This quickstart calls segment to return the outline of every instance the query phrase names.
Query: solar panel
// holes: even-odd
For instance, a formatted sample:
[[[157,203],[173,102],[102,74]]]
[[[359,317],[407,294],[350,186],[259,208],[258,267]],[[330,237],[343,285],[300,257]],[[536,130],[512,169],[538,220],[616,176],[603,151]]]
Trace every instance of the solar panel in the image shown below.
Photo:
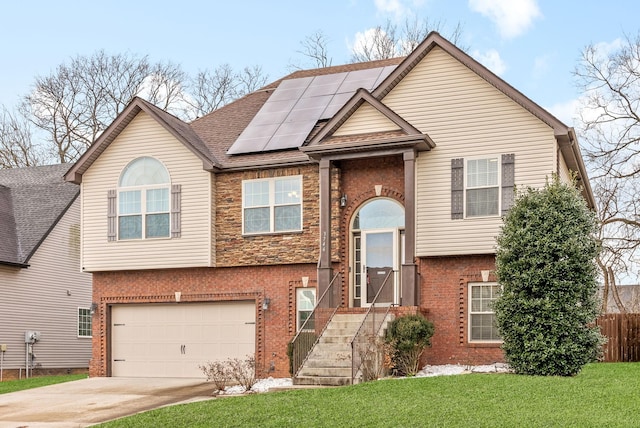
[[[288,149],[300,147],[319,119],[330,119],[351,97],[358,88],[371,90],[381,83],[396,66],[389,66],[370,69],[285,80],[283,80],[226,153],[231,155]]]

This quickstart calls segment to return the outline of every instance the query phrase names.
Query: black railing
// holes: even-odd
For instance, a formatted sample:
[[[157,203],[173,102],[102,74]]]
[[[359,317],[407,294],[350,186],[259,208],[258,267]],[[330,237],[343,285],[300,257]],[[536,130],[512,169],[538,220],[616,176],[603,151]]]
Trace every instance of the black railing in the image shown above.
[[[395,275],[395,271],[391,270],[385,278],[382,285],[376,294],[367,311],[358,331],[351,342],[352,356],[352,384],[354,384],[359,372],[363,381],[375,380],[380,376],[384,368],[384,342],[380,335],[380,331],[386,319],[393,304],[388,302],[377,302],[380,295],[388,295],[386,287],[392,287],[395,281],[391,280]],[[392,296],[395,290],[391,290]]]
[[[327,288],[317,302],[313,310],[304,322],[291,343],[291,368],[294,378],[307,358],[312,348],[321,336],[329,322],[339,307],[340,297],[335,295],[334,284],[340,274],[336,273],[330,282]]]

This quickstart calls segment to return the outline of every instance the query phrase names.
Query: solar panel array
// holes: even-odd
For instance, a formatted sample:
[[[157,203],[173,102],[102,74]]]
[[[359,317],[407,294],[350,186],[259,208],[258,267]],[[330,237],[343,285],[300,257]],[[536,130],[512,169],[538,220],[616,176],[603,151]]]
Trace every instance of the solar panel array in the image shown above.
[[[231,155],[288,149],[300,147],[319,119],[330,119],[353,95],[358,88],[371,90],[379,85],[396,67],[389,66],[363,70],[285,80],[281,83],[226,153]]]

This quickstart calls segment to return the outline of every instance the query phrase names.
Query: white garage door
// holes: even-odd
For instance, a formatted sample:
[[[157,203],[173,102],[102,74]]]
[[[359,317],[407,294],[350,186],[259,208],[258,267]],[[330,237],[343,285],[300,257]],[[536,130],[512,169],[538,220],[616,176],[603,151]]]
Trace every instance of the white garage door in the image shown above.
[[[204,377],[199,366],[209,361],[237,358],[243,359],[248,355],[255,355],[255,301],[202,303],[192,304],[186,303],[170,304],[118,305],[112,307],[111,338],[112,347],[111,351],[112,375],[120,377]]]

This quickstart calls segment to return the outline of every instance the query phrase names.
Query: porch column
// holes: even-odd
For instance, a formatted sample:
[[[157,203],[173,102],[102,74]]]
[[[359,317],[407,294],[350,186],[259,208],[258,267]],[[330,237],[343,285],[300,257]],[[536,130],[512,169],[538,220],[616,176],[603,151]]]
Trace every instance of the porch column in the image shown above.
[[[401,304],[404,306],[417,306],[419,303],[419,291],[417,288],[417,267],[415,261],[415,243],[416,237],[415,214],[415,165],[416,151],[412,151],[403,152],[404,168],[405,219],[405,242],[404,259],[402,260],[401,275],[402,279],[401,290],[402,295]]]
[[[319,206],[320,250],[320,254],[318,266],[318,298],[323,295],[330,283],[333,274],[331,264],[331,167],[331,162],[326,159],[321,159],[319,169]]]

